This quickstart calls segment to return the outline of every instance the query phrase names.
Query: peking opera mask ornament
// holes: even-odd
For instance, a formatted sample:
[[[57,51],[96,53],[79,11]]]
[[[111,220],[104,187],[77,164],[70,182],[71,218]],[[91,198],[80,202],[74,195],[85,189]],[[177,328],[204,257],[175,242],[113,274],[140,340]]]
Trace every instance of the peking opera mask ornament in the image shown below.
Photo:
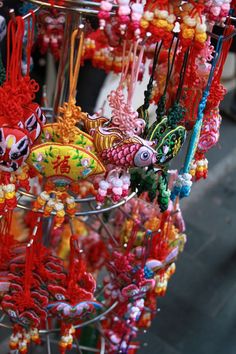
[[[30,65],[30,55],[33,43],[34,25],[34,13],[29,20],[28,27],[29,29],[26,47],[27,57],[27,71],[25,76],[22,75],[20,62],[21,63],[24,32],[24,21],[21,17],[17,17],[9,22],[8,29],[8,47],[11,48],[11,54],[8,55],[7,66],[6,80],[0,88],[0,178],[3,185],[15,184],[15,187],[23,187],[29,190],[29,183],[26,181],[30,178],[28,172],[29,168],[25,163],[29,155],[32,146],[41,134],[42,128],[46,121],[41,109],[38,104],[33,102],[35,95],[39,88],[38,84],[34,80],[30,79],[29,73]]]

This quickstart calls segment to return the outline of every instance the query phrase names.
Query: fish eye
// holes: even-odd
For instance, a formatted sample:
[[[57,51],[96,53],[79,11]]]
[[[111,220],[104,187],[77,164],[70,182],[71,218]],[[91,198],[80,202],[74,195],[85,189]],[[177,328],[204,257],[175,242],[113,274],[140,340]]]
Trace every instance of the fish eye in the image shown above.
[[[147,160],[148,159],[150,155],[149,152],[143,152],[140,157],[142,160]]]

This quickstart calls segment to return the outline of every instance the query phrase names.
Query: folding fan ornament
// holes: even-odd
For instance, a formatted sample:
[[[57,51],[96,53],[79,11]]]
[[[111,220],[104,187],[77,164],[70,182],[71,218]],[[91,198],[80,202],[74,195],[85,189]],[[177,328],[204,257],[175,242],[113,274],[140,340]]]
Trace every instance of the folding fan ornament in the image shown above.
[[[80,32],[79,30],[75,30],[72,35],[71,42],[70,75],[70,84],[69,101],[59,108],[60,115],[57,123],[50,124],[45,126],[42,135],[42,142],[32,150],[28,162],[40,173],[45,177],[50,178],[55,181],[60,179],[69,182],[73,181],[104,172],[104,168],[93,152],[93,141],[91,137],[76,127],[77,123],[87,115],[81,111],[81,108],[75,105],[75,95],[80,64],[84,36],[83,31],[81,31],[79,48],[74,69],[73,70],[74,60],[74,48],[76,38]]]
[[[56,215],[54,228],[58,228],[64,221],[66,211],[70,217],[73,217],[76,211],[75,199],[70,195],[69,190],[77,184],[83,179],[105,172],[105,168],[94,152],[93,140],[90,136],[79,129],[76,124],[87,115],[82,112],[80,107],[75,105],[75,97],[81,57],[84,35],[83,31],[75,30],[72,35],[71,42],[70,69],[70,79],[69,100],[59,110],[60,114],[56,123],[49,124],[44,127],[40,143],[31,150],[27,163],[41,175],[47,179],[46,190],[41,193],[34,204],[34,210],[44,209],[44,216],[50,216],[54,210]],[[74,62],[75,40],[80,33],[80,42],[75,64]],[[88,193],[92,190],[88,185]],[[55,197],[49,197],[52,192]]]

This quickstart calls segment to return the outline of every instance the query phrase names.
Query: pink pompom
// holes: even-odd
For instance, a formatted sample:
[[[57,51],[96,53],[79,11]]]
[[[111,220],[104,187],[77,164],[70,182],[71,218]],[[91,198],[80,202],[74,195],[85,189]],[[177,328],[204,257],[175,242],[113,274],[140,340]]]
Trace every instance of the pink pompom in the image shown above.
[[[113,201],[116,202],[120,201],[121,197],[121,195],[113,195],[112,198]]]
[[[111,11],[113,5],[111,5],[113,4],[107,1],[101,1],[101,9],[105,11]]]
[[[127,17],[127,14],[128,16],[131,12],[130,8],[128,7],[130,6],[120,6],[118,11],[118,15],[121,17]]]
[[[98,16],[99,19],[109,19],[110,15],[109,12],[105,11],[99,11]]]
[[[105,198],[98,194],[96,196],[96,201],[100,203],[103,203],[105,199]]]
[[[220,7],[214,6],[212,7],[211,8],[211,13],[215,16],[219,16],[221,9]]]

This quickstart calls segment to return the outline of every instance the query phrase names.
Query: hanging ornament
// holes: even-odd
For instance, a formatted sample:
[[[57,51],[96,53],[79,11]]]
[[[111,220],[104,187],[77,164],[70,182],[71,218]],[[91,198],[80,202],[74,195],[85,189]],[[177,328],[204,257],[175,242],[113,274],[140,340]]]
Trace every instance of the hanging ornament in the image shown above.
[[[53,8],[49,10],[42,10],[38,16],[38,44],[41,54],[46,54],[47,51],[50,50],[54,56],[57,61],[60,57],[60,50],[63,38],[64,29],[65,21],[65,17],[64,13],[58,12]]]

